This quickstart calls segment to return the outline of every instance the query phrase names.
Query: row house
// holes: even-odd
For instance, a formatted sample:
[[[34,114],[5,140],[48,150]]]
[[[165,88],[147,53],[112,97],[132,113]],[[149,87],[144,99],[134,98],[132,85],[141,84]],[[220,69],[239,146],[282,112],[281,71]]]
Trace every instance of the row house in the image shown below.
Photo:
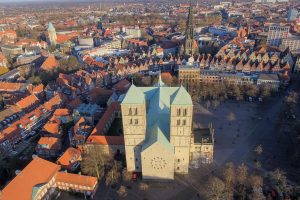
[[[61,97],[58,94],[51,99],[38,107],[32,111],[23,116],[18,120],[11,124],[11,125],[0,132],[0,150],[4,150],[8,151],[11,149],[22,140],[27,137],[27,136],[30,132],[35,130],[43,125],[48,118],[49,118],[53,111],[61,105],[63,101]]]
[[[38,157],[36,157],[11,181],[6,185],[2,191],[1,195],[3,199],[30,199],[34,200],[49,199],[56,199],[59,195],[60,191],[74,191],[82,193],[86,196],[92,198],[96,191],[98,186],[98,182],[96,177],[86,176],[75,174],[68,173],[64,172],[60,172],[61,166]]]
[[[226,46],[225,46],[217,53],[215,57],[219,59],[228,60],[233,59],[241,61],[242,60],[248,60],[253,63],[270,63],[270,65],[276,65],[276,63],[279,63],[279,65],[282,65],[288,62],[289,66],[293,67],[294,63],[292,56],[289,50],[288,49],[284,51],[278,51],[273,50],[267,51],[266,49],[262,48],[261,49],[257,51],[253,51],[249,49],[245,50],[231,48],[231,49]]]

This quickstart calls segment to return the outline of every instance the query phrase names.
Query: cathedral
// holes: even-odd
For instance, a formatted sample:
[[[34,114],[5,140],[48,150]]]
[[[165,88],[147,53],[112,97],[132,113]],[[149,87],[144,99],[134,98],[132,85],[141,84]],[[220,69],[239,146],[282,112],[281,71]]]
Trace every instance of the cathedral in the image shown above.
[[[123,126],[124,132],[125,148],[127,167],[127,171],[142,172],[143,179],[149,179],[170,180],[174,179],[174,173],[178,173],[187,174],[190,160],[192,128],[193,105],[191,97],[184,87],[169,87],[165,85],[159,76],[159,82],[152,87],[137,87],[134,85],[131,86],[121,104]]]

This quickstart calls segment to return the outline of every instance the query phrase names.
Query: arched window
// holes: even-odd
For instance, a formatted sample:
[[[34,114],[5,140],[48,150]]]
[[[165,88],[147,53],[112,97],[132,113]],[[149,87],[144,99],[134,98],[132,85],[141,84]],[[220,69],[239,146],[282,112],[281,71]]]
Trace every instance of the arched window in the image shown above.
[[[132,108],[129,108],[129,115],[132,115]]]

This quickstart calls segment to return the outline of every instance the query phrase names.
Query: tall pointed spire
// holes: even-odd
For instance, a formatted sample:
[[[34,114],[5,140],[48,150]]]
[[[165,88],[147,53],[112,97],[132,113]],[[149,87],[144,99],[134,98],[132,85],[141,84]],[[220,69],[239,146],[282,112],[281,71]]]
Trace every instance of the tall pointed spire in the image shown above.
[[[166,85],[162,80],[161,75],[161,71],[159,71],[159,74],[158,81],[155,85],[154,83],[154,86],[159,87],[165,87]]]
[[[192,56],[194,53],[194,35],[193,18],[192,1],[190,0],[190,5],[188,13],[188,18],[186,22],[186,26],[185,37],[184,51],[185,55],[187,55]]]

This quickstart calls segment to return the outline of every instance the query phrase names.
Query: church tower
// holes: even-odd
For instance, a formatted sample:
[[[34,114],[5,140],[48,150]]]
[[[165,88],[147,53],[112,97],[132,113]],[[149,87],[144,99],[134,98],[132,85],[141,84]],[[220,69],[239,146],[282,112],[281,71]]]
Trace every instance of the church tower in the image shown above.
[[[142,169],[141,164],[141,156],[142,146],[144,142],[146,133],[146,100],[143,92],[141,92],[133,83],[127,93],[127,97],[125,101],[121,105],[122,116],[123,128],[124,132],[125,148],[126,155],[127,169],[129,171],[141,172]]]
[[[185,101],[189,95],[183,86],[181,86],[174,95],[171,103],[170,116],[170,143],[175,147],[174,164],[174,169],[176,173],[180,173],[184,174],[188,173],[188,169],[190,158],[190,150],[192,131],[193,104],[189,101]]]
[[[188,18],[186,24],[185,41],[184,47],[184,51],[185,55],[187,55],[191,56],[195,53],[194,50],[194,35],[193,18],[192,5],[191,0],[190,1],[190,5],[188,14]]]
[[[56,31],[52,23],[50,21],[48,27],[48,32],[49,40],[51,45],[56,45],[57,43],[57,38]]]

